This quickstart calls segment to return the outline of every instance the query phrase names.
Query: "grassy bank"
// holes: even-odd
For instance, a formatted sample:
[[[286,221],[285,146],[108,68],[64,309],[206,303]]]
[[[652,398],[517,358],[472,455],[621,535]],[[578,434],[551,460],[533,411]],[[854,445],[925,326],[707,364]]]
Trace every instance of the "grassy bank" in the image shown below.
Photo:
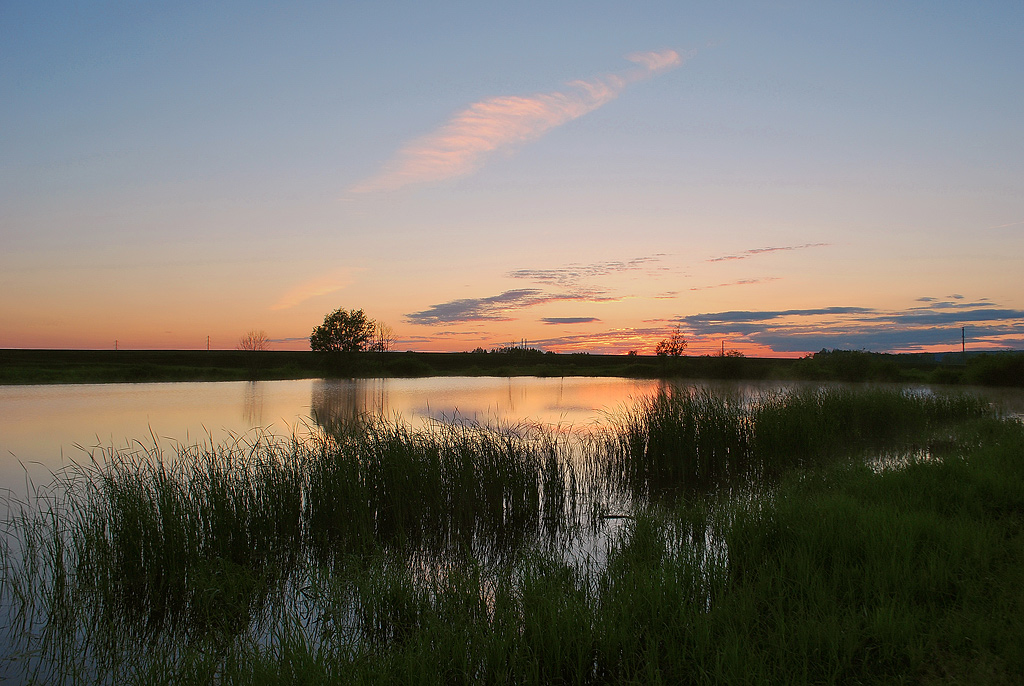
[[[0,350],[0,384],[144,382],[165,381],[211,381],[268,379],[406,377],[466,375],[471,376],[612,376],[632,378],[759,379],[794,379],[824,381],[870,381],[1007,386],[1024,387],[1024,354],[1003,353],[945,357],[938,360],[930,355],[895,355],[850,351],[823,351],[802,359],[718,357],[661,358],[654,356],[635,356],[543,353],[536,350],[511,348],[500,352],[450,353],[325,353],[268,351],[255,353],[243,351],[130,351]]]
[[[439,424],[421,431],[373,419],[307,437],[224,447],[192,447],[165,459],[158,452],[97,454],[25,503],[8,501],[1,582],[6,648],[0,676],[45,681],[143,683],[1018,683],[1024,672],[1016,641],[1024,627],[1024,427],[998,418],[975,398],[833,388],[737,397],[692,390],[661,394],[640,402],[603,427],[569,435],[529,426],[489,428]]]
[[[323,378],[425,377],[430,376],[609,376],[643,378],[682,376],[694,378],[738,378],[761,379],[784,377],[795,361],[782,359],[712,358],[697,357],[669,360],[652,356],[635,356],[543,353],[535,350],[512,349],[506,352],[443,353],[388,352],[330,353],[268,351],[255,353],[243,351],[81,351],[59,350],[0,350],[0,383],[83,383]]]

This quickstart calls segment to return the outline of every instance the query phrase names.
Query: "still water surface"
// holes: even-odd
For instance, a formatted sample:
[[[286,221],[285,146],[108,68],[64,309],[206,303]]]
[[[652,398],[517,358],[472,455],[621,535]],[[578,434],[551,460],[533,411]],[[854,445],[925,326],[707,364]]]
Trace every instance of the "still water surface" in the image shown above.
[[[597,422],[641,396],[654,392],[664,382],[615,378],[441,377],[437,378],[332,380],[314,379],[281,381],[9,386],[0,386],[0,488],[24,494],[27,476],[36,484],[49,482],[51,474],[72,460],[89,460],[89,450],[98,447],[122,449],[151,448],[155,443],[171,454],[176,444],[212,443],[219,444],[239,438],[252,441],[261,429],[279,436],[304,435],[320,422],[348,419],[366,413],[395,417],[414,426],[429,420],[459,417],[483,423],[537,422],[574,428]],[[1011,414],[1024,415],[1024,392],[974,388]],[[793,384],[770,383],[733,385],[732,389],[748,392]]]
[[[213,443],[254,439],[260,429],[279,436],[304,435],[319,422],[349,419],[366,412],[397,418],[414,426],[430,419],[450,419],[455,416],[483,423],[528,421],[575,427],[601,420],[604,414],[656,389],[657,381],[609,378],[445,377],[441,378],[334,380],[313,379],[284,381],[0,386],[0,487],[24,493],[27,475],[36,484],[48,482],[50,475],[71,460],[88,460],[90,448],[150,448],[156,443],[171,454],[176,444]]]

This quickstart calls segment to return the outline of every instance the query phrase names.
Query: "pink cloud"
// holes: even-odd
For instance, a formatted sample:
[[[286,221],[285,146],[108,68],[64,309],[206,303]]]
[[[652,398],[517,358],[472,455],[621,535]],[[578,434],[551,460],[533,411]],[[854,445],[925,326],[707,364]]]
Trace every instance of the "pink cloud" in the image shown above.
[[[354,193],[394,190],[407,185],[437,181],[462,176],[475,171],[489,154],[501,149],[510,149],[537,139],[552,129],[583,116],[616,98],[626,86],[682,64],[683,58],[673,50],[632,54],[626,58],[640,66],[625,71],[607,74],[590,80],[578,80],[567,83],[567,90],[524,96],[499,96],[475,103],[456,115],[438,130],[408,144],[380,172],[349,189]]]
[[[706,261],[711,262],[715,262],[746,259],[761,254],[782,251],[790,251],[821,247],[827,247],[831,245],[830,243],[807,243],[799,245],[769,247],[757,248],[743,251],[739,253],[710,258]]]
[[[298,284],[287,291],[269,308],[273,310],[279,310],[291,308],[305,301],[315,297],[328,294],[342,289],[353,281],[349,270],[340,270]]]
[[[750,285],[779,280],[779,277],[759,277],[757,278],[749,278],[737,280],[730,282],[722,283],[714,285],[709,285],[694,287],[692,287],[688,290],[696,291],[740,285]]]
[[[672,50],[666,50],[662,51],[653,51],[629,54],[625,59],[641,65],[652,73],[655,73],[679,66],[682,63],[683,59],[678,53]]]

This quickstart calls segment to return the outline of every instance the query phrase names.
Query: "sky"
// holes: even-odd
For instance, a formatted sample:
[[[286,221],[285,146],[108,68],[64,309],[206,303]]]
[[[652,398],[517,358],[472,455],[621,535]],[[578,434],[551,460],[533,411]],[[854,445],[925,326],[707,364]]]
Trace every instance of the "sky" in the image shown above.
[[[1024,349],[1024,4],[1017,2],[503,2],[39,2],[0,1],[0,348],[234,349],[246,331],[265,330],[275,349],[308,349],[310,331],[336,308],[358,309],[393,328],[398,350],[459,351],[521,343],[554,352],[648,353],[677,326],[693,354],[800,355],[828,348],[897,352],[959,350],[963,333],[968,349]]]

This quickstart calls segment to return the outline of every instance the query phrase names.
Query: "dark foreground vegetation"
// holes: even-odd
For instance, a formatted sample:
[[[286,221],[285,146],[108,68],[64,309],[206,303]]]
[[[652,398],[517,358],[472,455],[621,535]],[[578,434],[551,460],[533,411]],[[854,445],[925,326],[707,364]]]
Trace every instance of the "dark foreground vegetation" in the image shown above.
[[[195,351],[128,351],[0,350],[0,384],[250,380],[257,379],[408,377],[465,375],[472,376],[611,376],[641,378],[740,379],[796,379],[826,381],[876,381],[1009,386],[1024,387],[1024,353],[950,354],[939,358],[930,354],[880,354],[857,351],[823,351],[801,359],[695,356],[669,357],[546,353],[530,348],[509,347],[489,352],[455,353],[377,352]]]
[[[263,683],[667,683],[1021,683],[1024,663],[1024,430],[1020,422],[999,418],[980,399],[887,389],[820,388],[739,397],[683,387],[640,401],[603,427],[574,432],[548,428],[438,424],[421,431],[371,417],[303,437],[183,449],[179,454],[100,452],[24,502],[9,500],[3,542],[0,678],[43,683],[238,684]]]

